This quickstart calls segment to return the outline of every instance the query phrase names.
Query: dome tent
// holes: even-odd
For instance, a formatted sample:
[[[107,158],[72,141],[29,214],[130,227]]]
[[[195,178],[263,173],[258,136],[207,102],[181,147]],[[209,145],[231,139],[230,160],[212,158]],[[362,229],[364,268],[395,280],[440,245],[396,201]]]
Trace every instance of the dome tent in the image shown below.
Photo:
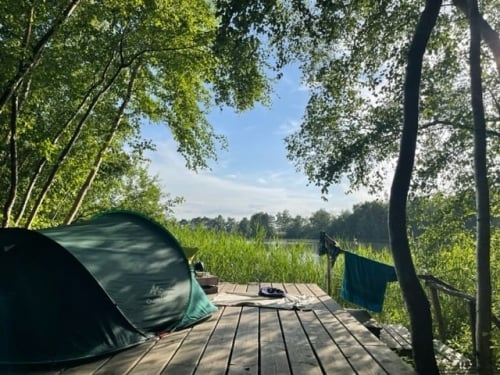
[[[0,229],[0,364],[39,364],[85,359],[114,352],[143,342],[158,332],[175,330],[187,327],[210,316],[216,309],[196,281],[181,247],[175,238],[163,227],[136,213],[119,211],[102,214],[87,222],[36,231],[17,228]]]

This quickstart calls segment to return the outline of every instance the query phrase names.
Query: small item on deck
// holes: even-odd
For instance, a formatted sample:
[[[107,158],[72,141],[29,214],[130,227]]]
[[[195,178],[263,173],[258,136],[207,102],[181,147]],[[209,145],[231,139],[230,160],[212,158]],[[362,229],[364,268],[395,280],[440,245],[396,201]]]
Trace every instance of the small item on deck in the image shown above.
[[[282,290],[277,288],[269,287],[261,287],[259,291],[259,296],[275,298],[284,298],[286,293]]]
[[[204,272],[205,270],[204,263],[200,261],[198,261],[193,264],[193,268],[195,272]]]
[[[205,294],[214,294],[218,292],[218,284],[219,280],[217,276],[212,275],[208,272],[196,272],[196,279],[205,292]]]

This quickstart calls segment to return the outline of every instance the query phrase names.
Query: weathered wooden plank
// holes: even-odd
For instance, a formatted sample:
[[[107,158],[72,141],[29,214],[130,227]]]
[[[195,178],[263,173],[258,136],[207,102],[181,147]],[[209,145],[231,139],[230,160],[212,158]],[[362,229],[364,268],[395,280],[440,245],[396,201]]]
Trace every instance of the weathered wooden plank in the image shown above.
[[[225,372],[228,366],[229,361],[237,326],[242,308],[234,306],[228,306],[224,308],[224,312],[207,344],[206,349],[203,354],[196,369],[195,373],[206,375],[214,374],[215,375],[219,375]]]
[[[112,357],[106,357],[96,361],[88,362],[84,364],[74,366],[66,368],[61,374],[68,375],[89,375],[94,374],[97,370],[105,365]]]
[[[377,363],[389,374],[413,375],[417,375],[415,370],[409,363],[405,362],[394,352],[386,346],[380,346],[367,346],[365,347],[370,354]]]
[[[283,287],[286,292],[287,293],[295,295],[300,295],[301,293],[297,287],[296,288],[295,284],[289,283],[285,283],[284,282]]]
[[[214,330],[222,315],[224,308],[219,308],[217,312],[213,314],[210,319],[191,328],[188,334],[184,339],[181,345],[167,364],[162,373],[163,374],[193,374],[205,349],[210,337]]]
[[[438,364],[442,372],[457,373],[455,374],[466,373],[471,373],[476,370],[473,368],[472,361],[460,353],[438,340],[434,340],[434,350],[436,354],[436,359],[438,360]]]
[[[282,332],[280,328],[280,323],[277,310],[261,308],[260,311],[260,348],[261,374],[291,374]]]
[[[303,295],[310,296],[314,296],[316,301],[317,302],[311,303],[309,305],[312,310],[321,309],[325,309],[327,308],[323,302],[318,298],[317,294],[318,294],[320,290],[322,295],[327,296],[325,292],[318,288],[318,290],[312,291],[309,287],[310,284],[294,284],[296,288],[302,296]]]
[[[273,283],[269,283],[269,287],[270,286],[274,288],[277,288],[282,290],[285,291],[285,288],[283,283],[279,282],[271,282]],[[266,286],[265,284],[264,286]]]
[[[400,344],[393,338],[387,330],[383,329],[382,329],[380,333],[380,340],[386,344],[389,348],[398,352],[402,349]]]
[[[357,374],[372,375],[387,374],[383,367],[372,357],[368,351],[335,316],[331,314],[331,312],[323,310],[316,310],[315,312],[318,317],[333,340],[338,346],[351,365],[355,370]]]
[[[271,286],[285,290],[288,294],[315,296],[318,302],[314,304],[313,311],[298,311],[282,310],[260,307],[221,307],[210,319],[189,329],[172,333],[159,340],[148,342],[112,356],[60,371],[56,368],[46,368],[30,372],[31,375],[110,375],[207,374],[296,374],[337,374],[341,375],[360,374],[380,374],[415,375],[414,371],[384,344],[378,340],[350,314],[344,310],[315,284],[269,283],[241,285],[219,282],[219,290],[229,292],[258,293],[260,286]],[[20,375],[21,373],[4,372],[0,369],[2,375]]]
[[[236,284],[225,282],[221,282],[223,283],[219,283],[219,292],[229,292],[233,291],[236,286]]]
[[[237,284],[236,286],[235,284],[234,292],[239,293],[246,293],[247,291],[247,285],[245,284]]]
[[[200,276],[196,276],[196,279],[200,285],[201,286],[218,285],[219,281],[218,277],[213,275],[207,274],[208,275]]]
[[[348,312],[344,310],[336,310],[333,314],[351,333],[354,336],[364,345],[375,345],[384,346],[386,345],[382,342],[374,335],[362,324],[357,320]]]
[[[388,374],[395,375],[417,375],[417,372],[408,364],[401,360],[399,356],[386,346],[375,345],[377,346],[370,346],[368,349],[371,355],[385,370]]]
[[[96,375],[123,375],[128,373],[138,362],[157,342],[157,340],[151,340],[149,341],[134,347],[130,349],[125,350],[116,354],[103,366],[93,373]]]
[[[228,373],[229,375],[250,374],[258,375],[259,355],[259,331],[258,327],[259,313],[259,309],[256,307],[244,307],[241,313],[240,319],[237,330],[229,366]]]
[[[351,375],[355,372],[352,367],[339,348],[330,336],[313,311],[299,311],[298,314],[310,343],[320,362],[323,369],[327,374],[347,375]]]
[[[316,296],[316,293],[312,292],[308,285],[310,284],[300,283],[295,283],[294,285],[297,290],[298,290],[300,294],[307,295],[312,295]],[[323,294],[325,294],[324,291]]]
[[[249,283],[247,287],[247,292],[249,293],[253,293],[258,294],[260,287],[259,283]]]
[[[309,289],[311,293],[317,297],[329,311],[334,312],[339,310],[343,310],[342,306],[340,305],[335,301],[324,291],[317,285],[315,284],[306,284],[306,285]]]
[[[464,373],[468,373],[473,371],[471,361],[461,354],[455,351],[438,340],[434,340],[433,343],[436,359],[442,373],[450,372],[455,374]],[[410,356],[412,355],[412,350],[411,335],[408,329],[402,325],[384,324],[381,333],[381,340],[385,342],[390,348],[396,351],[399,355]]]
[[[57,375],[61,373],[61,370],[58,368],[49,368],[52,366],[43,366],[43,368],[37,368],[33,366],[10,366],[2,365],[0,368],[0,374],[3,375]]]
[[[147,375],[160,374],[168,362],[173,356],[182,343],[183,341],[190,331],[190,329],[186,329],[181,331],[171,333],[162,338],[149,352],[144,355],[137,365],[131,370],[130,375]]]
[[[339,310],[334,313],[334,315],[345,327],[358,342],[358,345],[364,348],[373,358],[382,367],[390,374],[416,374],[414,370],[410,366],[405,363],[382,342],[378,339],[365,327],[356,320],[352,315],[345,311]]]
[[[301,374],[322,374],[321,367],[315,354],[310,345],[306,335],[295,311],[280,310],[279,315],[286,347],[292,373]]]
[[[402,355],[411,355],[412,351],[412,347],[410,335],[409,331],[404,327],[400,325],[383,324],[380,336],[380,339],[387,344],[390,348],[395,350]]]

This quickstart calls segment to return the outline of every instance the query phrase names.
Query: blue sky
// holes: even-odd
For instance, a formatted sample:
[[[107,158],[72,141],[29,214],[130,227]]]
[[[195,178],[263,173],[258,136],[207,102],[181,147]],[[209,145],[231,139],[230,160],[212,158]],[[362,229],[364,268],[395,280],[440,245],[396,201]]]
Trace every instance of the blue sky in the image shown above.
[[[145,134],[154,139],[158,150],[148,155],[152,162],[150,169],[151,173],[159,175],[163,190],[174,196],[182,196],[186,201],[174,209],[176,219],[190,219],[196,217],[215,217],[219,215],[240,219],[244,217],[250,218],[254,213],[263,212],[274,215],[287,209],[293,216],[300,215],[306,218],[319,209],[324,209],[333,214],[337,214],[344,210],[350,210],[353,204],[375,199],[362,190],[346,196],[347,185],[343,184],[331,187],[327,202],[321,199],[320,189],[309,184],[304,175],[296,171],[294,166],[286,157],[284,137],[298,128],[308,99],[308,90],[300,84],[300,75],[297,69],[288,68],[282,79],[275,84],[270,107],[258,105],[252,110],[238,114],[229,109],[222,111],[216,110],[208,117],[216,132],[226,136],[229,144],[228,150],[219,152],[217,163],[210,163],[211,170],[206,170],[196,173],[188,170],[182,157],[176,153],[176,145],[165,127],[152,126],[146,125]]]

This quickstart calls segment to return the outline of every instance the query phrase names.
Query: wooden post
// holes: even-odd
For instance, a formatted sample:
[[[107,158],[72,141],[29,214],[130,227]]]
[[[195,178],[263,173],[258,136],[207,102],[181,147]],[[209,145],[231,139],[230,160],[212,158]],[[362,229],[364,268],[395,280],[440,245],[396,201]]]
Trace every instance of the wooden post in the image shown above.
[[[477,350],[476,333],[475,335],[476,327],[476,305],[475,300],[469,300],[469,314],[470,326],[471,330],[473,355],[472,356],[472,363],[473,367],[477,366],[476,360],[477,356]]]
[[[326,245],[326,232],[322,231],[320,233],[320,237],[318,253],[319,256],[326,255],[327,260],[326,265],[326,275],[327,293],[330,297],[331,295],[331,254],[329,249]]]
[[[327,293],[331,298],[331,256],[329,251],[327,251],[327,273]]]
[[[438,325],[438,329],[440,340],[444,343],[446,339],[446,336],[444,323],[438,293],[436,288],[430,283],[428,284],[430,291],[432,304],[434,308],[435,316]]]

